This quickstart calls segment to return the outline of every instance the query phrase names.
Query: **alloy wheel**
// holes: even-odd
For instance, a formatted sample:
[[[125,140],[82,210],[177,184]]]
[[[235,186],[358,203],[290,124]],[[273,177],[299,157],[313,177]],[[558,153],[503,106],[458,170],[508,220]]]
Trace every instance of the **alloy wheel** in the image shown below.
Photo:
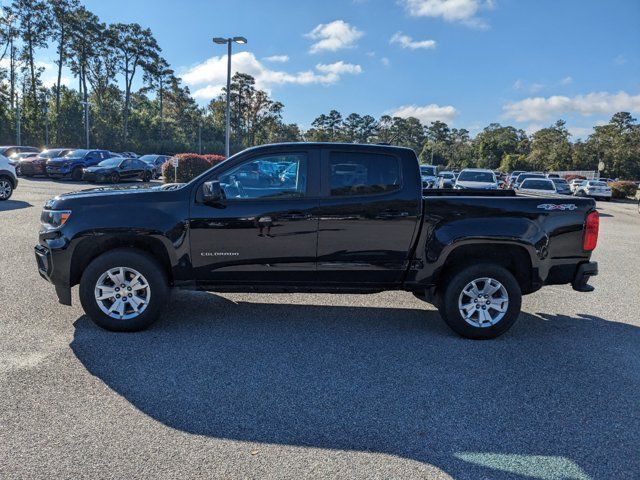
[[[3,179],[1,180],[0,181],[0,199],[4,200],[8,199],[11,195],[12,191],[12,186],[9,182],[9,181]]]
[[[507,291],[503,285],[496,279],[484,277],[473,280],[465,286],[459,296],[458,303],[458,309],[463,319],[469,324],[475,327],[484,328],[493,326],[502,320],[507,312],[509,304],[509,296]]]
[[[112,318],[125,320],[135,318],[142,314],[148,307],[151,295],[150,285],[144,276],[139,272],[129,267],[115,267],[109,269],[101,275],[96,283],[94,293],[96,302],[103,313]]]

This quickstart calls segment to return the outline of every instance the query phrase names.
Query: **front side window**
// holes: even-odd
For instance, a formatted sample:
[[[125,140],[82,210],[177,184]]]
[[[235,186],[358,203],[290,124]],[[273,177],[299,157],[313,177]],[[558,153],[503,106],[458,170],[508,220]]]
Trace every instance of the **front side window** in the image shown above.
[[[305,195],[307,186],[307,155],[295,153],[261,157],[252,159],[220,175],[219,179],[220,185],[227,199],[244,199],[301,197]]]
[[[398,160],[391,155],[344,152],[332,152],[330,158],[330,196],[347,196],[377,194],[400,190],[400,169]]]

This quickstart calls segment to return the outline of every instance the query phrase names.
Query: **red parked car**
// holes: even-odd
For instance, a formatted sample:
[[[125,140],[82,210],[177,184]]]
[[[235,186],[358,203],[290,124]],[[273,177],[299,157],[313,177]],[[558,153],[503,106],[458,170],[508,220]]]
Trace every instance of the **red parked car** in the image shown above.
[[[75,149],[63,148],[55,148],[44,150],[34,157],[22,158],[17,166],[17,170],[21,176],[47,175],[46,170],[46,164],[47,160],[63,156]]]

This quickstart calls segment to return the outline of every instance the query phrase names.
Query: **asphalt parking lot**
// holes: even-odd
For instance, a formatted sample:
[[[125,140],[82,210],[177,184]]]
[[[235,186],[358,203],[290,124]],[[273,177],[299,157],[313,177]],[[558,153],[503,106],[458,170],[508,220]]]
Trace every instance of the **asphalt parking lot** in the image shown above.
[[[602,230],[594,258],[600,265],[600,275],[591,281],[597,291],[581,295],[566,287],[548,287],[523,299],[523,313],[514,328],[498,340],[480,342],[461,339],[448,330],[434,309],[407,293],[391,292],[373,295],[173,293],[165,316],[147,332],[119,335],[98,329],[83,314],[74,288],[74,307],[58,305],[53,288],[38,276],[33,255],[42,204],[57,193],[85,187],[64,182],[23,179],[11,200],[0,204],[0,479],[73,478],[301,478],[611,479],[640,477],[640,218],[634,203],[598,203]]]

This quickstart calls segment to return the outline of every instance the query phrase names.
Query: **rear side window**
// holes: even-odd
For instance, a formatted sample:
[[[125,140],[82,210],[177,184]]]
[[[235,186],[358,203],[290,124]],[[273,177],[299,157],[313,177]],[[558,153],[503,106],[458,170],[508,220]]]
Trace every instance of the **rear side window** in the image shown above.
[[[330,175],[330,196],[344,196],[367,195],[383,193],[399,190],[401,186],[400,179],[400,167],[397,157],[383,154],[373,154],[354,152],[331,152],[329,161]]]

